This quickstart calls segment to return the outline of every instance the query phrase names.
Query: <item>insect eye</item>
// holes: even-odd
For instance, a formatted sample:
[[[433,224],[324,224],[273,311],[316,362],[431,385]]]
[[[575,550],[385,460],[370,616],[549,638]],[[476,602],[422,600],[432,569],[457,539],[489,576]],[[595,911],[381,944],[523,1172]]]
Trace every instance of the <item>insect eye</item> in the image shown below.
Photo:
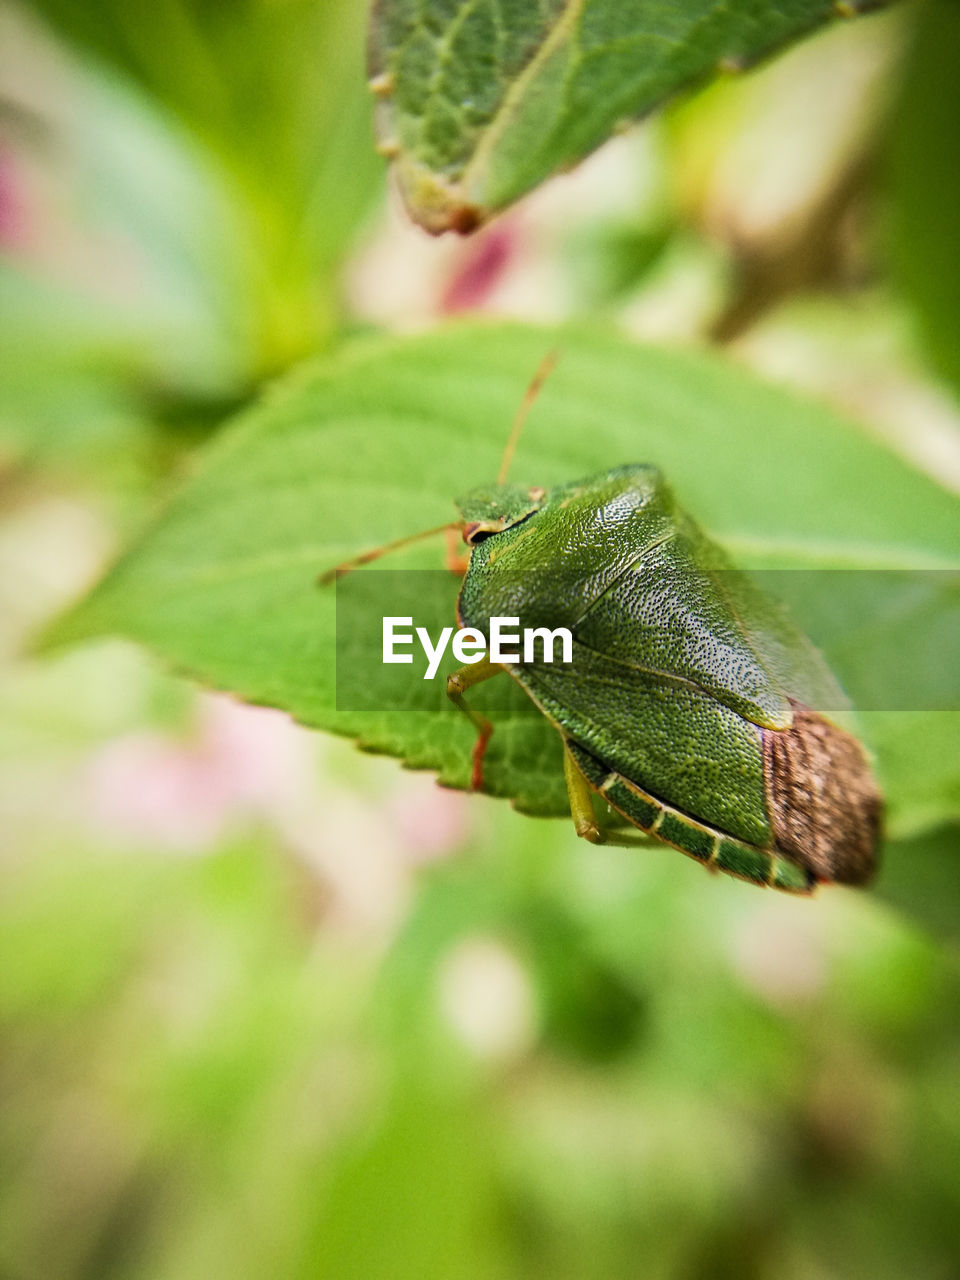
[[[470,546],[474,546],[485,539],[491,536],[493,531],[478,522],[472,522],[465,525],[463,531],[463,539],[466,544]]]

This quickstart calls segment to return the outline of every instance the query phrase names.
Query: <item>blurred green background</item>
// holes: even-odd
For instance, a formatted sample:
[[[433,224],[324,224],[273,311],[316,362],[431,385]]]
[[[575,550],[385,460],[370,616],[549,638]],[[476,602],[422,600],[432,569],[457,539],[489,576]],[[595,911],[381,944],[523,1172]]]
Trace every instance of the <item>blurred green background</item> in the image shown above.
[[[0,1278],[329,1277],[333,1280],[634,1277],[943,1278],[960,1272],[960,929],[956,915],[959,794],[913,841],[927,930],[874,895],[835,890],[801,903],[708,876],[674,852],[581,848],[568,824],[530,820],[300,729],[280,714],[196,690],[132,647],[105,642],[39,661],[31,637],[95,579],[191,471],[197,449],[274,374],[361,331],[422,329],[457,311],[546,320],[595,314],[641,339],[724,346],[731,359],[839,405],[944,484],[960,492],[959,297],[946,263],[960,259],[958,23],[949,5],[909,6],[823,33],[749,76],[724,79],[623,136],[471,240],[431,240],[405,221],[373,149],[363,62],[365,7],[357,0],[37,0],[0,9]]]

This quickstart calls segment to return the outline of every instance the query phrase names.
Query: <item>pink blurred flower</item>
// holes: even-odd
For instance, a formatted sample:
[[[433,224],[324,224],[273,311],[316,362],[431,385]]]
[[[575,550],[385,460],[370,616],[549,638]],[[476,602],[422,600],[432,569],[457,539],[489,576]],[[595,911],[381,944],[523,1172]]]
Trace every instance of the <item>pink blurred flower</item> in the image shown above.
[[[25,213],[22,202],[14,158],[12,152],[0,148],[0,250],[8,250],[22,247],[25,239]]]
[[[469,834],[468,797],[463,793],[438,786],[432,774],[408,775],[403,778],[403,784],[391,797],[387,804],[387,816],[408,861],[414,865],[436,861],[464,845]]]
[[[519,241],[515,221],[504,220],[466,242],[454,264],[439,301],[439,310],[443,315],[484,307],[517,256]]]
[[[733,944],[732,958],[734,966],[744,983],[768,1003],[777,1007],[800,1005],[815,1000],[827,978],[826,934],[822,914],[810,911],[808,900],[774,896],[759,904],[740,922]]]
[[[91,762],[88,778],[89,804],[95,821],[113,838],[185,851],[202,851],[217,842],[232,819],[271,810],[299,793],[309,777],[310,757],[307,739],[281,712],[246,706],[224,697],[208,696],[202,700],[196,735],[188,742],[157,732],[137,732],[117,739],[102,748]]]

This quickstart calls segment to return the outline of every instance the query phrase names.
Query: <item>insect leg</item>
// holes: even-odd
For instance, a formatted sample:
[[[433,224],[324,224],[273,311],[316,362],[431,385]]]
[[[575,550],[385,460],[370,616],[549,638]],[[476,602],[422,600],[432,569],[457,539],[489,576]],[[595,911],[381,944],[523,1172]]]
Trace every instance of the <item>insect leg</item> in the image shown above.
[[[624,831],[618,828],[604,829],[597,821],[591,795],[597,787],[598,777],[588,780],[588,776],[577,762],[577,755],[564,740],[564,771],[571,811],[578,834],[594,843],[601,843],[622,848],[650,847],[650,840],[643,831]],[[594,761],[601,776],[607,776],[605,768]],[[589,760],[589,756],[584,752],[582,757]],[[630,822],[635,820],[623,814]],[[600,790],[601,796],[606,793]]]
[[[568,746],[564,741],[564,772],[571,812],[577,835],[588,840],[592,843],[603,843],[605,838],[597,822],[593,806],[591,787],[576,764]]]
[[[483,757],[494,727],[488,719],[469,707],[462,694],[470,688],[503,673],[503,667],[490,661],[486,654],[479,662],[463,666],[448,677],[446,691],[449,698],[470,720],[477,730],[478,736],[473,751],[473,765],[471,777],[471,790],[480,790],[483,784]]]

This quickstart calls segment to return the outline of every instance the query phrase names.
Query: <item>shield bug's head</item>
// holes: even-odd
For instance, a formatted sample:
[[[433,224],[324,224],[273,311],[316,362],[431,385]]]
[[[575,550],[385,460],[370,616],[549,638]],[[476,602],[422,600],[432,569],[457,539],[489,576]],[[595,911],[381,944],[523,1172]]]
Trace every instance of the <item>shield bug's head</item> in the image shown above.
[[[502,458],[496,485],[472,490],[455,502],[462,518],[462,535],[465,542],[472,547],[485,538],[516,525],[541,508],[546,498],[546,491],[542,488],[507,484],[506,479],[512,458],[530,410],[544,382],[556,363],[557,353],[552,350],[542,361],[528,387],[514,420]]]
[[[472,490],[455,501],[463,520],[463,539],[471,547],[492,534],[500,532],[520,522],[539,509],[545,501],[546,491],[541,488],[529,488],[515,485],[500,484],[491,487]]]

